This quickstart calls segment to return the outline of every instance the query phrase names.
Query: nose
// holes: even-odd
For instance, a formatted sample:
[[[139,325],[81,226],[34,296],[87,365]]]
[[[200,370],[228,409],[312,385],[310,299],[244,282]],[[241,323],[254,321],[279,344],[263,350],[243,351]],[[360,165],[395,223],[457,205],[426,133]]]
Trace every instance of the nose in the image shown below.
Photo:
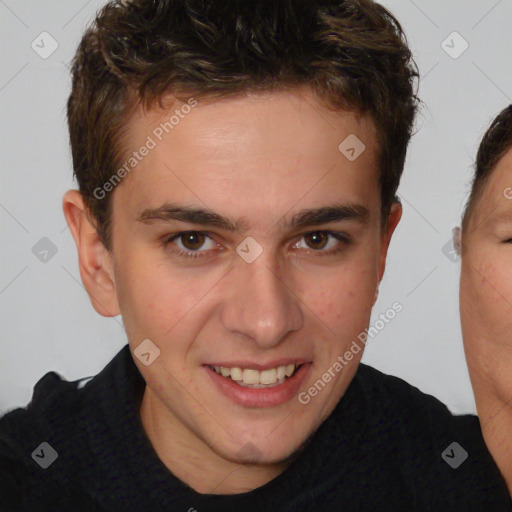
[[[303,313],[300,307],[300,301],[293,292],[292,283],[286,281],[279,271],[278,265],[272,261],[272,255],[266,256],[265,252],[255,261],[249,264],[242,260],[229,274],[229,283],[225,290],[227,295],[223,306],[221,318],[224,328],[230,333],[248,338],[261,349],[268,349],[274,347],[280,343],[289,332],[299,330],[303,323]]]

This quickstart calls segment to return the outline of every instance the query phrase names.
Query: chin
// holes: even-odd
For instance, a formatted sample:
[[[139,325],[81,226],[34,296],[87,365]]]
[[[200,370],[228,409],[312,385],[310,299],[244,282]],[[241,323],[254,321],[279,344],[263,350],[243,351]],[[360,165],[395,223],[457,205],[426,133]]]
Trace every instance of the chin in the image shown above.
[[[286,436],[282,439],[276,439],[273,443],[268,443],[266,439],[263,439],[263,444],[259,445],[260,455],[258,462],[262,464],[273,464],[286,463],[290,462],[294,459],[306,448],[317,429],[314,429],[310,432],[306,432],[302,435],[299,436],[299,433],[295,432],[295,438],[290,440],[290,436]]]
[[[280,439],[271,440],[265,437],[240,443],[235,446],[218,446],[212,447],[217,454],[226,460],[234,463],[245,464],[273,465],[286,462],[293,458],[297,451],[301,449],[304,443],[301,439],[292,440],[288,438],[286,444]]]

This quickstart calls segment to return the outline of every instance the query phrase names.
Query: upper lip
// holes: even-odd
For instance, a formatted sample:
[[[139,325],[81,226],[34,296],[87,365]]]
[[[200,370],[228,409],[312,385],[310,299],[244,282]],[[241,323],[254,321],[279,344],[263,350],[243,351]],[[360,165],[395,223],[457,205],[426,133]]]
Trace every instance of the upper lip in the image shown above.
[[[283,358],[278,360],[272,361],[264,364],[246,361],[217,362],[211,363],[206,363],[206,365],[212,366],[216,366],[228,368],[232,368],[237,367],[247,369],[251,369],[261,371],[276,368],[280,366],[286,366],[292,364],[298,365],[311,362],[305,359],[289,358]]]

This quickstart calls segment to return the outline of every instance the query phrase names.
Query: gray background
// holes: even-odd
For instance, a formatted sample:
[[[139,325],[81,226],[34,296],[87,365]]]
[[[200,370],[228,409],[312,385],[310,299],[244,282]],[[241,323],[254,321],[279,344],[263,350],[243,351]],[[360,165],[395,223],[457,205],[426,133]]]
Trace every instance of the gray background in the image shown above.
[[[421,72],[420,95],[426,105],[417,121],[418,131],[412,141],[400,191],[405,213],[392,242],[386,272],[372,323],[397,300],[404,309],[368,343],[363,361],[387,373],[394,374],[442,400],[454,412],[475,412],[474,403],[463,352],[458,311],[459,262],[450,255],[451,229],[458,224],[466,196],[476,149],[483,132],[494,115],[512,101],[512,30],[512,0],[388,0],[383,3],[401,20]],[[0,156],[0,217],[1,249],[0,258],[0,413],[29,402],[35,382],[52,369],[70,381],[98,373],[126,342],[121,317],[105,319],[94,312],[80,280],[75,247],[60,207],[64,191],[74,187],[64,108],[70,88],[68,66],[82,33],[104,0],[0,0]],[[51,50],[51,41],[40,33],[47,31],[59,46],[48,58],[43,58],[30,46],[35,39],[40,53]],[[31,249],[45,236],[56,248],[46,254]],[[465,40],[469,46],[460,56]],[[449,35],[456,31],[463,37]]]

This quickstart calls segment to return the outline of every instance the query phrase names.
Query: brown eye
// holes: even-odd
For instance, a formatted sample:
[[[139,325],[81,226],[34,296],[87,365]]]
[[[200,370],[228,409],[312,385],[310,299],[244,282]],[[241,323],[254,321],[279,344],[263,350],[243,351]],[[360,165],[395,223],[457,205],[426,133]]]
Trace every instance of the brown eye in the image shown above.
[[[304,238],[309,241],[307,242],[309,247],[313,249],[323,249],[327,245],[329,234],[325,232],[320,231],[314,232],[304,235]]]
[[[211,256],[214,249],[220,247],[207,232],[193,231],[184,231],[167,236],[162,239],[162,244],[164,248],[179,257],[188,258],[194,258]]]
[[[329,256],[337,254],[348,248],[352,243],[350,236],[346,234],[330,231],[320,230],[303,234],[301,240],[295,244],[294,248],[305,249],[307,253],[314,254],[317,256]]]
[[[200,248],[204,244],[205,240],[205,234],[198,232],[185,232],[180,235],[181,240],[184,247],[189,250],[196,250]]]

